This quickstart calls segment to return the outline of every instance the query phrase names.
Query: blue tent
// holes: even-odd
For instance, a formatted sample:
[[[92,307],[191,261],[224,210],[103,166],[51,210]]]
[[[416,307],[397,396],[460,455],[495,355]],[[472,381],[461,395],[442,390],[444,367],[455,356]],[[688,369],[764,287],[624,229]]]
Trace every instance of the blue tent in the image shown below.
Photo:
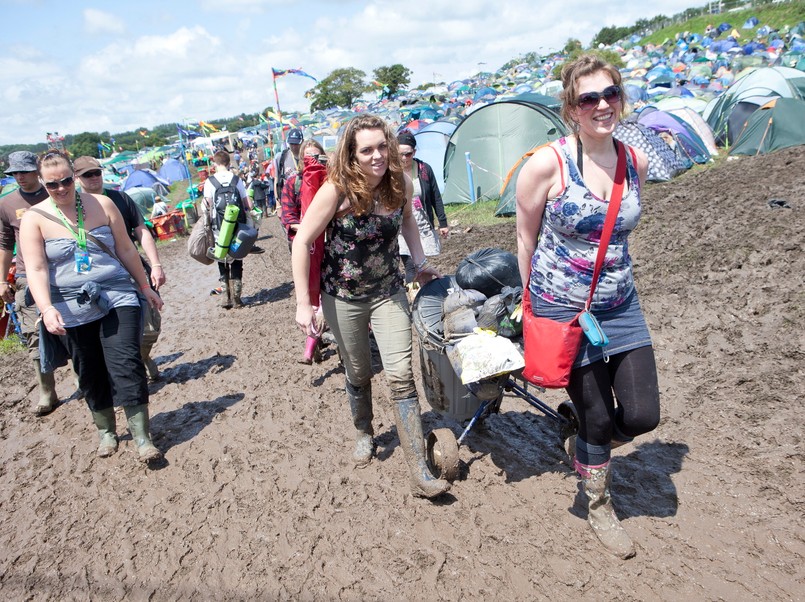
[[[163,163],[158,172],[157,176],[171,184],[177,181],[184,180],[188,178],[187,170],[185,166],[181,161],[174,159],[166,159]]]
[[[134,170],[125,180],[122,187],[123,191],[131,188],[138,187],[152,188],[159,194],[167,194],[167,188],[171,183],[159,177],[153,170],[146,169]]]
[[[749,29],[753,28],[758,25],[759,21],[755,16],[748,18],[745,22],[742,27],[744,29]]]

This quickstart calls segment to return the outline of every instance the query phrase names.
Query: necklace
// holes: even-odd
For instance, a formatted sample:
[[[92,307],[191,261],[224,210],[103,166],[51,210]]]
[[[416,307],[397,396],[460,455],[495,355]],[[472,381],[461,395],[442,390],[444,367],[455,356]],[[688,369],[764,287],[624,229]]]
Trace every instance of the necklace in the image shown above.
[[[582,141],[580,137],[577,137],[577,166],[579,170],[580,174],[583,178],[583,158],[584,158]],[[599,167],[603,169],[610,169],[614,168],[617,164],[617,159],[615,164],[607,166],[597,162],[593,158],[588,155],[588,159]],[[617,155],[617,143],[613,138],[613,145],[616,151],[616,157]]]

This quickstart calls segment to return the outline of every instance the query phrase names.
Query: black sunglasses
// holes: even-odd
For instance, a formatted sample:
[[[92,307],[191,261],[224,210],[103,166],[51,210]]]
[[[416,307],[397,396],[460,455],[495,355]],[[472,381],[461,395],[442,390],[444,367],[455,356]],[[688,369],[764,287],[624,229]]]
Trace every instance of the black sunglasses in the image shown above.
[[[98,169],[94,170],[91,170],[83,173],[80,177],[91,178],[97,177],[102,175],[102,170]]]
[[[62,187],[66,188],[73,184],[74,180],[74,176],[69,176],[58,181],[44,182],[44,186],[49,190],[56,190]]]
[[[616,85],[612,85],[599,92],[588,92],[579,95],[576,103],[579,109],[586,111],[594,108],[599,105],[601,99],[603,98],[609,105],[613,105],[620,100],[620,86]]]

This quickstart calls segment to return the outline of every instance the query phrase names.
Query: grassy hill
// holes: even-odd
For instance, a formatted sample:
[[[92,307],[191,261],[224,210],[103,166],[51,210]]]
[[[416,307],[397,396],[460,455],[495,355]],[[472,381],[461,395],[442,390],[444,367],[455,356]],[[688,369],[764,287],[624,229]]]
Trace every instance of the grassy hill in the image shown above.
[[[767,24],[774,29],[780,29],[786,26],[793,27],[798,23],[805,20],[805,0],[796,0],[790,2],[771,4],[712,15],[705,15],[693,18],[664,28],[642,39],[641,45],[649,44],[659,45],[668,39],[673,40],[677,33],[687,32],[703,34],[708,23],[715,27],[724,22],[731,24],[741,35],[741,40],[746,41],[754,38],[757,28]],[[752,16],[758,17],[759,23],[757,27],[745,30],[741,28],[745,21]]]

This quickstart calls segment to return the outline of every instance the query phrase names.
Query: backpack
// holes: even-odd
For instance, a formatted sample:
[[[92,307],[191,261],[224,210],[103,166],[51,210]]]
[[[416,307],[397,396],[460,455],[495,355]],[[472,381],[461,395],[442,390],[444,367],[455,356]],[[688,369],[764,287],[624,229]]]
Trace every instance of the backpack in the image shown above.
[[[216,232],[220,231],[221,223],[222,225],[225,210],[228,205],[235,205],[239,208],[238,223],[246,223],[247,219],[246,210],[237,187],[239,180],[238,175],[233,175],[231,181],[225,185],[221,184],[214,176],[210,176],[209,180],[213,185],[215,189],[213,200],[212,216],[213,228]]]
[[[277,180],[277,190],[282,194],[286,180],[289,175],[295,172],[286,173],[285,163],[290,149],[285,148],[280,155],[277,164],[277,172],[276,176]]]

